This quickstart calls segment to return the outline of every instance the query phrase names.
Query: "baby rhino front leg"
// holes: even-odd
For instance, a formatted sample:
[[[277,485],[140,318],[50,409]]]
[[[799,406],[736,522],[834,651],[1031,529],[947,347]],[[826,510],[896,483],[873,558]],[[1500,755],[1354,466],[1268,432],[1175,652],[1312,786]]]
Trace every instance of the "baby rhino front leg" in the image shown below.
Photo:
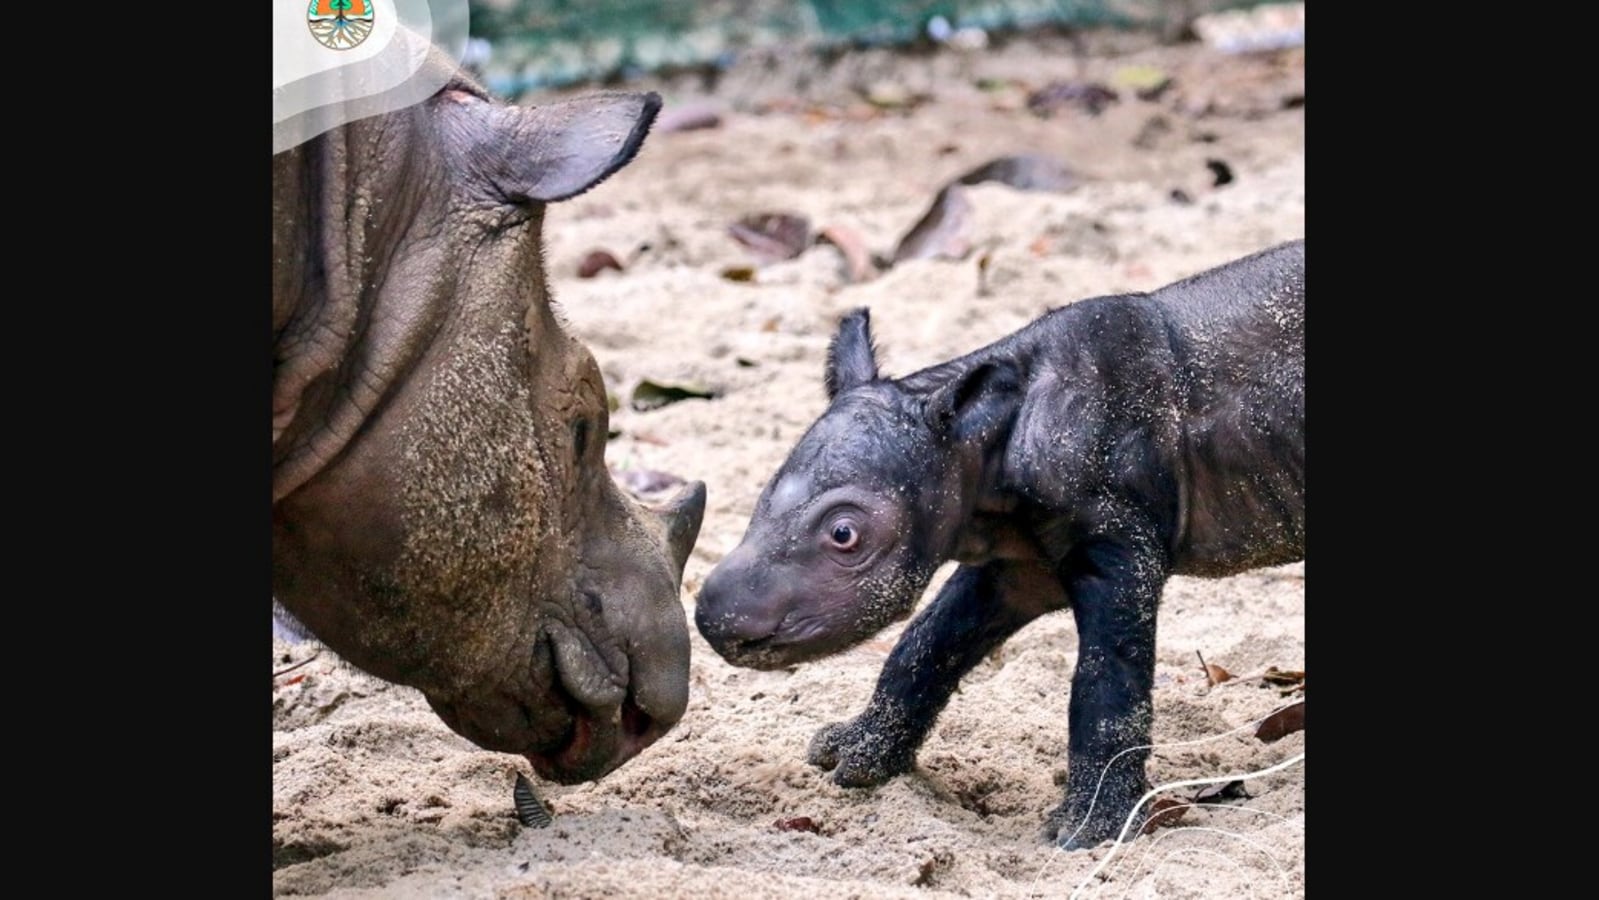
[[[1038,563],[997,561],[981,566],[961,566],[925,610],[909,626],[885,664],[867,709],[853,720],[825,726],[814,736],[807,753],[809,763],[834,772],[832,781],[844,787],[873,787],[912,769],[917,751],[963,676],[997,646],[1042,613],[1066,606],[1066,597],[1054,575]]]

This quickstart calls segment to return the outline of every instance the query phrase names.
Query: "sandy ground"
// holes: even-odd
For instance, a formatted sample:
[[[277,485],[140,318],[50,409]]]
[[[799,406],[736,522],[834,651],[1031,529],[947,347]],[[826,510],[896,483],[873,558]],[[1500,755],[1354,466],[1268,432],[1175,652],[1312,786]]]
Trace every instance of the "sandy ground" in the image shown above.
[[[869,305],[884,371],[895,376],[984,345],[1063,303],[1105,293],[1152,288],[1305,232],[1304,49],[1226,57],[1195,43],[1164,48],[1133,34],[1081,40],[1036,39],[978,52],[899,58],[876,52],[811,69],[792,61],[734,70],[713,87],[691,77],[653,82],[671,111],[710,101],[723,113],[719,128],[652,134],[636,162],[590,194],[550,209],[546,230],[552,287],[574,332],[592,349],[620,402],[608,459],[616,470],[655,470],[707,481],[710,505],[681,592],[691,631],[694,595],[710,570],[739,540],[762,485],[823,406],[825,347],[842,312]],[[1039,838],[1041,820],[1062,797],[1069,679],[1078,653],[1069,613],[1033,622],[969,675],[921,750],[916,771],[873,790],[839,789],[803,760],[814,731],[861,710],[900,625],[848,653],[783,672],[733,669],[694,633],[690,709],[674,732],[599,783],[570,787],[535,782],[556,817],[552,828],[523,829],[513,817],[511,786],[525,759],[479,751],[436,719],[416,692],[367,678],[311,644],[274,639],[272,669],[312,659],[273,682],[273,894],[336,897],[929,897],[933,896],[1296,897],[1305,895],[1303,731],[1269,744],[1254,737],[1254,722],[1288,701],[1257,681],[1207,685],[1195,652],[1238,675],[1305,667],[1304,564],[1217,580],[1173,579],[1161,610],[1151,777],[1158,784],[1284,767],[1244,783],[1250,797],[1189,809],[1178,824],[1119,847],[1062,854]],[[825,242],[738,283],[721,273],[757,262],[726,230],[744,214],[782,211],[858,232],[871,252],[888,255],[945,183],[991,158],[1023,152],[1052,154],[1083,176],[1069,192],[1025,192],[999,183],[972,186],[968,256],[903,262],[864,283],[851,283],[839,250]],[[1025,108],[1028,91],[1056,79],[1103,81],[1121,95],[1096,116],[1074,106],[1045,119]],[[641,413],[628,408],[632,388],[642,379],[702,385],[718,394]],[[1149,66],[1174,79],[1155,100],[1116,84]],[[579,279],[579,260],[599,247],[625,261],[627,270]],[[773,823],[803,815],[818,830],[779,830]],[[1220,186],[1212,159],[1224,163],[1233,180]],[[1187,800],[1198,786],[1165,792]]]

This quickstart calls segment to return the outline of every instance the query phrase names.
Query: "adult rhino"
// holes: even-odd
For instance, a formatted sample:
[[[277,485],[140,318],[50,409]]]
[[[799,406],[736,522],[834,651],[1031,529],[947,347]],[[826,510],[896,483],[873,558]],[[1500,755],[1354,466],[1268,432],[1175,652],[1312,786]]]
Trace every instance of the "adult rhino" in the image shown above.
[[[683,564],[697,536],[706,499],[702,482],[689,484],[664,510],[648,510],[621,494],[603,464],[609,414],[601,375],[589,351],[565,332],[552,310],[540,244],[545,205],[588,190],[633,159],[661,105],[658,95],[609,92],[537,107],[503,105],[436,53],[427,64],[451,68],[443,88],[422,103],[339,127],[273,157],[273,590],[276,600],[323,644],[373,676],[419,689],[447,726],[485,749],[526,755],[539,775],[565,784],[596,779],[623,763],[671,728],[686,709],[689,641],[679,590]]]

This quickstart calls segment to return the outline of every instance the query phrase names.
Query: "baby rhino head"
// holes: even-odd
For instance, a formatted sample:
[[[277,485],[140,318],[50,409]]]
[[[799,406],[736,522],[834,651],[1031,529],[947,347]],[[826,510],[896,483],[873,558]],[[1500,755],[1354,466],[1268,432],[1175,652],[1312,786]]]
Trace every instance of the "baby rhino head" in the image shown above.
[[[899,382],[879,377],[866,309],[845,317],[830,347],[825,378],[831,405],[803,436],[762,493],[742,542],[710,573],[697,599],[695,621],[702,635],[722,657],[733,664],[758,669],[772,669],[820,658],[854,645],[909,614],[948,549],[969,509],[970,486],[977,476],[967,454],[959,451],[959,429],[953,427],[960,386],[952,383],[914,392]]]

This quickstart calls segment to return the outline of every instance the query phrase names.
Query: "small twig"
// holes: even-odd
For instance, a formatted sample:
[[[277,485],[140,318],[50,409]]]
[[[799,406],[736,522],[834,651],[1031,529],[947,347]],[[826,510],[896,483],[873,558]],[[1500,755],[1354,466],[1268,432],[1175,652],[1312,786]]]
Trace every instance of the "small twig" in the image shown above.
[[[319,649],[306,659],[280,670],[275,671],[272,677],[275,679],[307,664],[313,661],[319,657],[321,651]]]

